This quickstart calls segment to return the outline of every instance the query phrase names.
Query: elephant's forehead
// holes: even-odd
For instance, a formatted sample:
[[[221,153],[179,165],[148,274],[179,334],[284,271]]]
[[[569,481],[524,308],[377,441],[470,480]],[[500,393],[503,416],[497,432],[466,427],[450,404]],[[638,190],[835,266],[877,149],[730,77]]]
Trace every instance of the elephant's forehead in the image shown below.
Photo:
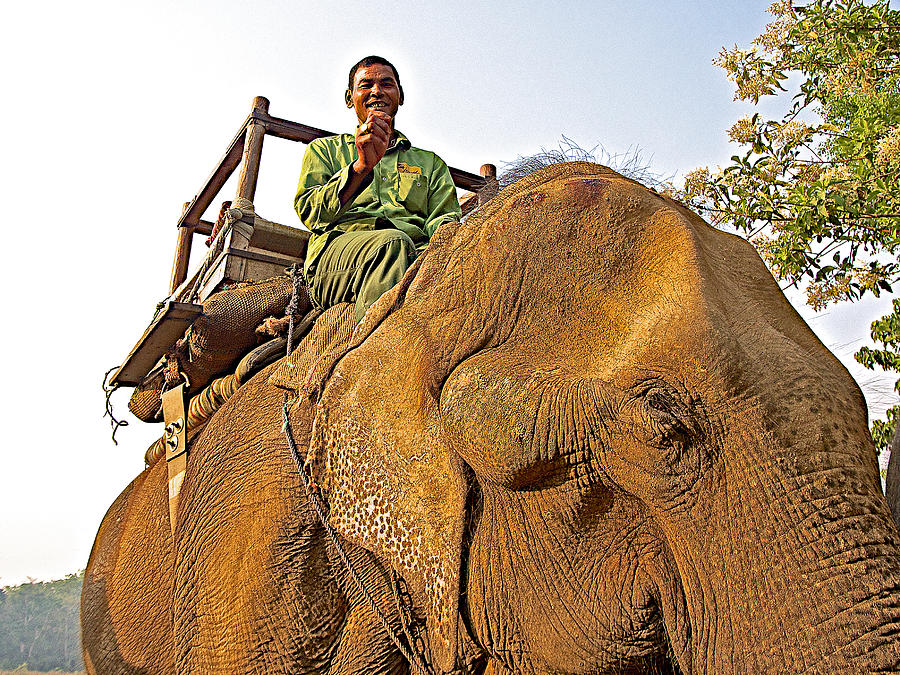
[[[455,278],[533,297],[542,295],[567,305],[566,298],[576,300],[580,297],[593,303],[624,295],[632,304],[643,299],[652,300],[663,295],[682,294],[702,281],[702,264],[693,230],[697,226],[677,210],[677,206],[645,188],[599,167],[565,170],[565,164],[542,181],[540,172],[500,197],[491,208],[459,230],[450,245],[454,250],[450,267],[477,267],[477,274]]]
[[[466,339],[474,334],[480,346],[518,338],[524,343],[535,342],[550,352],[580,353],[600,364],[672,359],[688,353],[707,360],[724,351],[740,349],[745,360],[761,350],[754,342],[763,333],[800,344],[804,352],[822,354],[823,348],[786,301],[753,247],[741,238],[716,230],[679,204],[601,166],[585,164],[549,166],[503,192],[480,213],[454,230],[439,231],[399,314],[426,320],[430,343],[450,338],[451,348],[462,342],[461,355],[473,346]],[[406,325],[395,316],[388,323],[400,328]]]
[[[691,222],[674,206],[648,190],[614,175],[564,172],[551,180],[523,185],[502,198],[491,210],[456,233],[446,260],[436,260],[444,274],[418,290],[424,295],[437,291],[441,297],[467,296],[472,299],[471,311],[511,318],[516,324],[515,333],[540,335],[548,332],[593,335],[591,350],[596,352],[606,339],[618,343],[635,331],[670,332],[674,324],[699,325],[706,308],[704,282],[707,273]],[[442,289],[467,286],[467,294]]]

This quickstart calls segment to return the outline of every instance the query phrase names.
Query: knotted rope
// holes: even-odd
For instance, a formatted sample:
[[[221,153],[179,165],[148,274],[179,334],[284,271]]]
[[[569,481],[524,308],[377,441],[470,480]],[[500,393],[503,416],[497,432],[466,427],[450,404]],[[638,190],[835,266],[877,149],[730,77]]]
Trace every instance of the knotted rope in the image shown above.
[[[120,420],[115,417],[111,398],[114,393],[119,389],[119,385],[109,385],[108,380],[111,373],[119,368],[119,366],[114,366],[104,373],[103,381],[101,385],[105,395],[105,411],[103,417],[109,417],[112,430],[111,438],[114,444],[119,445],[115,437],[119,428],[129,426],[128,420]]]

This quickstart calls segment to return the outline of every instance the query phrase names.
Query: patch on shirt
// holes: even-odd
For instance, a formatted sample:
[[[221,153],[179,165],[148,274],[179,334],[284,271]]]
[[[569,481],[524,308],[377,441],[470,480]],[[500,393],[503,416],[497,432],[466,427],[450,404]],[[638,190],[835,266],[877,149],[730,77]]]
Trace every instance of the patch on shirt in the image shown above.
[[[398,172],[418,175],[422,175],[422,167],[407,164],[403,162],[398,162],[397,165]]]

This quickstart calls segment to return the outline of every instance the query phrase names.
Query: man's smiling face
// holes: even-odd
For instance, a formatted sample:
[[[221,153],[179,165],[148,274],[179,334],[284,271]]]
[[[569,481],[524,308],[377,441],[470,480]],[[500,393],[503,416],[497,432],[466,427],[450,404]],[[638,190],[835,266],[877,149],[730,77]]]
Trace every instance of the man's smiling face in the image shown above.
[[[346,93],[347,103],[354,108],[360,123],[365,121],[370,111],[379,110],[394,118],[400,105],[403,101],[403,96],[391,67],[380,64],[359,67],[354,75],[353,88]]]

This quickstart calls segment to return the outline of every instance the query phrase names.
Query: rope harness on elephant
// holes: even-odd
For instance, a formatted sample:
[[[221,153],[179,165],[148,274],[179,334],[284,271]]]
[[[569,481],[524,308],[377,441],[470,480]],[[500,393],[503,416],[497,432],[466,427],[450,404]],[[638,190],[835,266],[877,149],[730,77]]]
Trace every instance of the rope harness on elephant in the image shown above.
[[[386,616],[378,606],[346,552],[337,533],[328,520],[320,495],[307,474],[304,460],[294,438],[289,418],[289,409],[290,399],[289,392],[285,391],[282,408],[282,427],[286,437],[290,451],[312,506],[355,585],[378,619],[391,640],[409,664],[413,672],[423,675],[432,675],[424,654],[424,646],[413,638],[411,627],[414,622],[409,607],[404,606],[401,584],[402,580],[392,571],[392,590],[398,602],[398,608],[402,627],[410,645],[418,643],[419,650],[416,654],[405,644],[401,636],[390,624]],[[293,294],[285,312],[289,319],[286,352],[289,357],[293,350],[293,330],[295,316],[299,315],[298,301],[305,283],[305,277],[299,265],[295,264],[290,271],[293,284]],[[407,592],[405,598],[410,598]]]

